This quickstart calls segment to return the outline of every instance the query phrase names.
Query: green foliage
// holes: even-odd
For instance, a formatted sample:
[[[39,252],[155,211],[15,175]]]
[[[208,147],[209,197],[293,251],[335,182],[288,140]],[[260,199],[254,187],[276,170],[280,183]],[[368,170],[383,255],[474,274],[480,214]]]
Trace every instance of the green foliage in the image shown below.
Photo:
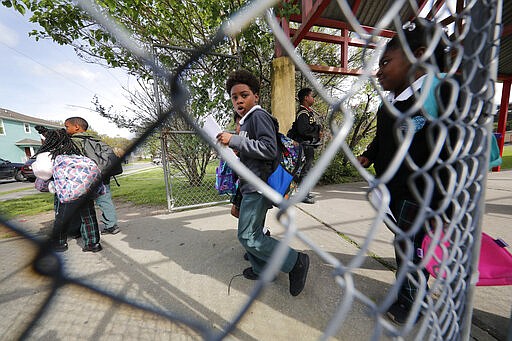
[[[25,3],[29,2],[28,1],[24,1],[22,2],[15,0],[3,0],[1,4],[9,8],[12,8],[20,13],[24,15],[26,12],[26,8],[24,4]]]
[[[363,179],[355,168],[351,164],[346,162],[343,153],[338,152],[319,180],[318,184],[321,185],[335,184],[358,181],[364,180]]]
[[[112,147],[117,156],[123,156],[128,147],[129,148],[132,143],[133,142],[129,139],[118,136],[114,137],[111,137],[107,135],[100,135],[101,140],[107,144]]]

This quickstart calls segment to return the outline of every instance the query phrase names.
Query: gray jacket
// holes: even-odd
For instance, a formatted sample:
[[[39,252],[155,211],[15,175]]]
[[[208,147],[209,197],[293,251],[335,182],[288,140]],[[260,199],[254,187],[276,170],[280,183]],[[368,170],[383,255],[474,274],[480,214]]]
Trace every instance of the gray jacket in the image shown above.
[[[232,136],[228,146],[239,151],[240,161],[265,182],[273,170],[278,158],[278,151],[276,135],[276,128],[273,117],[259,106],[255,106],[253,110],[249,111],[240,121],[240,134]],[[259,191],[256,187],[245,181],[240,175],[240,189],[242,194]]]

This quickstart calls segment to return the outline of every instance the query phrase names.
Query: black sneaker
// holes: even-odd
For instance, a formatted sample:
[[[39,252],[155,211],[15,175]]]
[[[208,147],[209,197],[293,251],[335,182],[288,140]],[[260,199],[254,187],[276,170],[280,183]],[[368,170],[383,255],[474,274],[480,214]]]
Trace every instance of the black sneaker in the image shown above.
[[[97,243],[92,245],[86,246],[83,248],[82,249],[83,252],[98,252],[102,250],[102,247],[100,243]]]
[[[62,244],[55,244],[53,247],[54,251],[57,252],[64,252],[68,250],[68,244],[66,243]]]
[[[309,195],[303,199],[302,202],[305,203],[309,204],[313,204],[315,203],[315,199],[314,201],[313,197],[310,197]]]
[[[246,279],[253,280],[258,280],[259,278],[259,274],[254,273],[252,267],[250,267],[243,270],[243,275]],[[272,279],[272,282],[274,282],[277,280],[277,276]]]
[[[387,309],[386,315],[391,321],[399,325],[402,325],[406,323],[410,313],[410,309],[409,309],[403,304],[397,301],[392,304],[388,310]],[[422,317],[421,313],[417,317],[415,321],[415,323]]]
[[[253,280],[257,280],[259,279],[259,275],[255,273],[254,272],[251,266],[243,270],[243,275],[246,279]]]
[[[249,261],[249,256],[247,252],[243,254],[245,255],[243,256],[244,260]]]
[[[296,263],[291,271],[290,270],[289,276],[290,288],[289,288],[291,296],[296,296],[300,294],[304,288],[306,281],[308,271],[309,267],[309,255],[299,252],[298,257]]]
[[[106,228],[102,230],[101,229],[101,234],[116,234],[120,232],[120,230],[117,225],[114,225],[114,226],[110,228]]]

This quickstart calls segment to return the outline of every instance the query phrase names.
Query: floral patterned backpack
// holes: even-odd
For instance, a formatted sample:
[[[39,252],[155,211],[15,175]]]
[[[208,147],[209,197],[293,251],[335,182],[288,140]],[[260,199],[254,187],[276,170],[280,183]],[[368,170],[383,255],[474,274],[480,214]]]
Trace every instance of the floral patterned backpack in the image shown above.
[[[105,193],[105,188],[101,180],[101,171],[94,161],[84,156],[76,155],[59,155],[55,157],[53,167],[53,179],[55,191],[60,202],[65,203],[72,202],[89,194],[93,198]]]

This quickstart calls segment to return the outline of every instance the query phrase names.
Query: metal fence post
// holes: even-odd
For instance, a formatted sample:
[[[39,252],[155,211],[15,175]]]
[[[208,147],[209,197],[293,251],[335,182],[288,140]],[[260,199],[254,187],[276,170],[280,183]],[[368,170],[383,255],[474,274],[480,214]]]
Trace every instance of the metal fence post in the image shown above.
[[[171,212],[172,205],[170,185],[168,179],[169,178],[168,161],[167,148],[165,127],[161,129],[161,145],[162,163],[164,174],[164,180],[166,192],[167,209]],[[161,100],[159,91],[158,86],[158,75],[156,74],[156,70],[153,69],[153,84],[155,100],[155,104],[158,117],[160,117],[162,113],[161,106]],[[156,66],[157,61],[156,58],[156,50],[154,44],[152,47],[153,62],[154,62]]]
[[[479,91],[491,81],[496,81],[497,75],[497,62],[499,35],[499,25],[501,21],[502,0],[496,0],[494,14],[492,10],[492,1],[486,4],[482,1],[477,1],[471,12],[471,29],[464,43],[464,55],[468,57],[467,61],[463,64],[463,74],[468,75],[477,67],[478,71],[474,73],[470,86],[472,95],[485,102],[484,106],[478,120],[486,126],[486,134],[484,141],[490,142],[492,131],[492,120],[496,107],[492,102],[494,94],[494,87],[489,87],[485,93],[478,95]],[[461,340],[470,340],[475,289],[479,278],[478,265],[481,246],[481,239],[483,215],[485,210],[485,193],[487,181],[487,172],[483,171],[481,182],[481,192],[472,191],[471,196],[478,199],[476,214],[474,218],[475,224],[473,234],[474,240],[471,251],[472,256],[470,269],[469,284],[467,292],[466,306],[461,325]],[[489,163],[490,143],[484,144],[484,163],[479,169],[484,170]],[[482,45],[481,40],[487,37],[487,41]],[[489,25],[489,21],[496,24]],[[483,98],[477,97],[486,96]]]

